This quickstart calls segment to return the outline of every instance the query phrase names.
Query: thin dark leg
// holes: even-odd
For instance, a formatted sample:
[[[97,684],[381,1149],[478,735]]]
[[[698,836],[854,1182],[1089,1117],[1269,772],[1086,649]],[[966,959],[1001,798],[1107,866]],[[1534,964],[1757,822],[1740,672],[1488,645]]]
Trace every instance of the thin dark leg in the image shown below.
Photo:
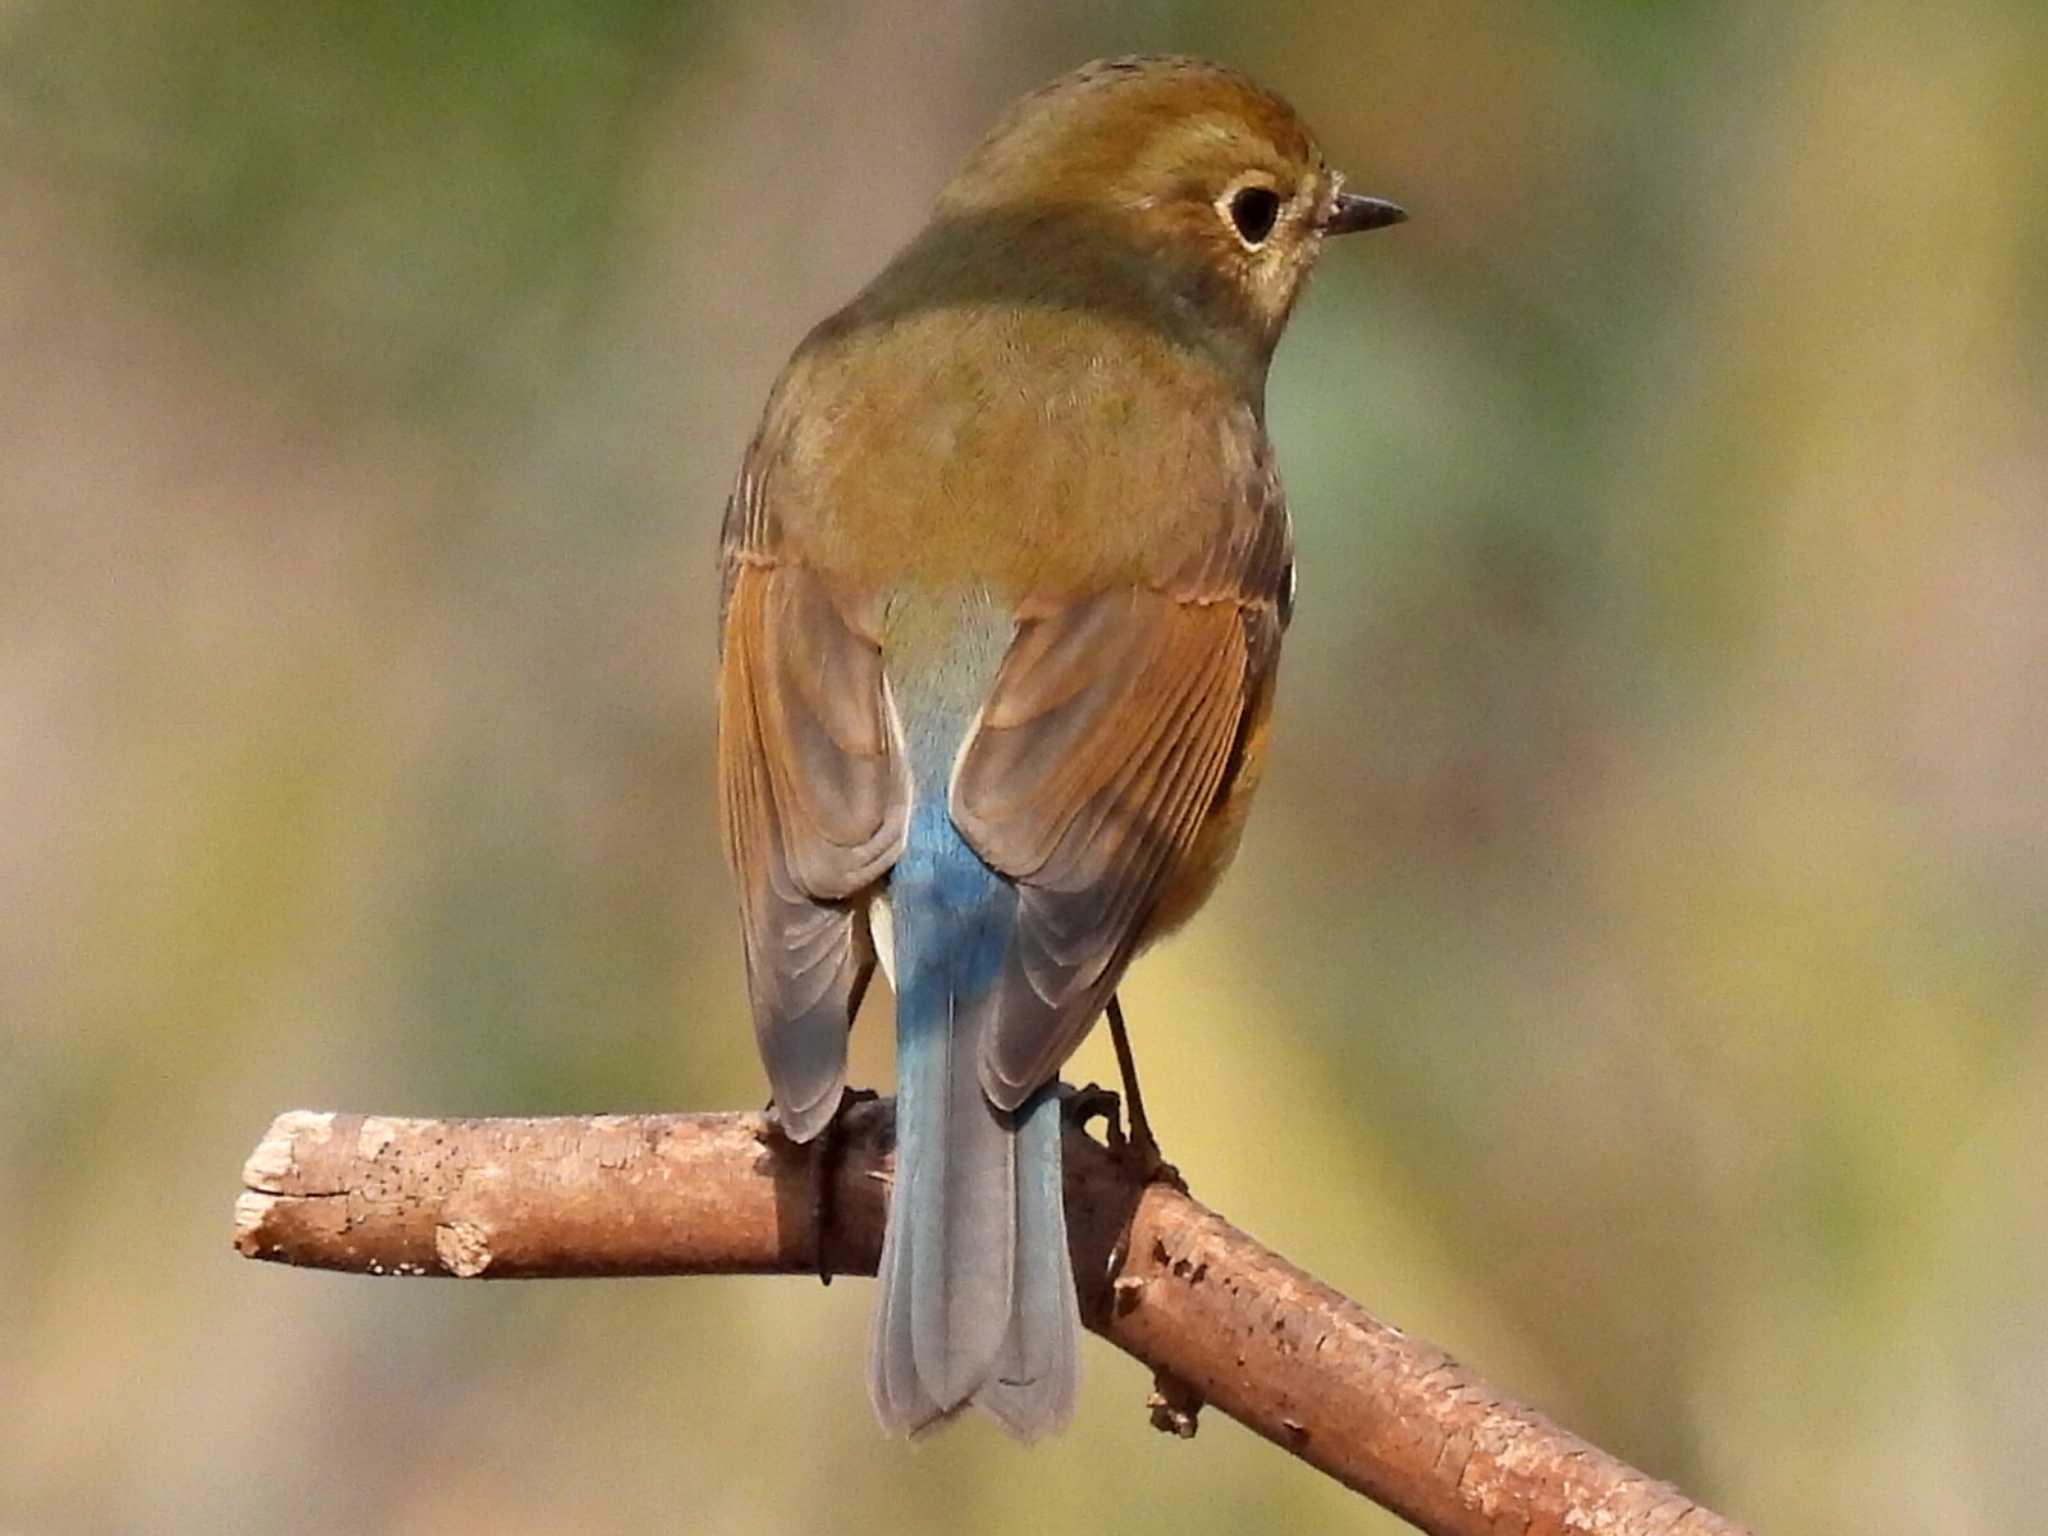
[[[1107,1007],[1107,1020],[1123,1086],[1130,1150],[1149,1181],[1169,1183],[1185,1191],[1185,1182],[1175,1167],[1165,1161],[1150,1125],[1139,1084],[1132,1052],[1119,1000],[1113,995]]]
[[[1159,1155],[1157,1143],[1152,1133],[1138,1081],[1135,1064],[1119,999],[1113,994],[1107,1006],[1107,1021],[1123,1087],[1130,1139],[1134,1146],[1149,1159],[1156,1161]]]
[[[875,1091],[849,1087],[844,1089],[839,1107],[817,1139],[812,1210],[812,1227],[816,1272],[822,1285],[829,1286],[834,1276],[827,1256],[827,1240],[835,1215],[837,1180],[847,1147],[843,1122],[851,1106],[876,1100],[879,1096]],[[847,1013],[849,1034],[875,971],[871,962],[854,980]]]
[[[872,1090],[849,1087],[844,1090],[840,1106],[833,1118],[819,1134],[815,1144],[815,1183],[813,1188],[812,1223],[816,1272],[822,1284],[829,1286],[835,1275],[828,1262],[827,1241],[836,1216],[836,1200],[838,1177],[849,1144],[844,1124],[848,1112],[853,1106],[874,1101],[880,1096]]]
[[[835,1115],[809,1146],[813,1166],[811,1224],[816,1272],[822,1284],[829,1286],[834,1277],[826,1252],[826,1236],[833,1218],[836,1179],[843,1152],[838,1134],[839,1114]],[[771,1096],[763,1109],[772,1133],[784,1145],[799,1146],[788,1138],[783,1128],[776,1100]]]

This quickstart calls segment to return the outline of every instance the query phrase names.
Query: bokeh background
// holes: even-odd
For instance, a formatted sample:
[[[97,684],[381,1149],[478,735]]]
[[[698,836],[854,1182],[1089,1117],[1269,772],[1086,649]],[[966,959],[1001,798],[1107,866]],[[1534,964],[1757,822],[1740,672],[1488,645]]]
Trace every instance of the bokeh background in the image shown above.
[[[1217,1416],[1186,1446],[1146,1428],[1142,1371],[1097,1343],[1074,1432],[1027,1456],[978,1420],[915,1450],[879,1440],[861,1385],[870,1288],[858,1282],[379,1283],[248,1265],[228,1245],[239,1163],[273,1112],[293,1106],[475,1114],[746,1106],[761,1100],[713,811],[713,545],[722,499],[767,386],[794,343],[912,232],[950,168],[1013,95],[1093,54],[1170,47],[1236,62],[1291,95],[1358,186],[1410,204],[1409,226],[1332,250],[1275,368],[1269,407],[1300,530],[1302,581],[1269,780],[1237,874],[1189,934],[1142,964],[1127,991],[1157,1117],[1198,1193],[1280,1249],[1589,1436],[1769,1531],[2007,1533],[2038,1523],[2048,1428],[2048,352],[2048,12],[2030,0],[1278,4],[657,3],[653,0],[5,0],[0,48],[0,1532],[1225,1532],[1397,1526]],[[886,1083],[885,1029],[860,1031],[859,1076]]]

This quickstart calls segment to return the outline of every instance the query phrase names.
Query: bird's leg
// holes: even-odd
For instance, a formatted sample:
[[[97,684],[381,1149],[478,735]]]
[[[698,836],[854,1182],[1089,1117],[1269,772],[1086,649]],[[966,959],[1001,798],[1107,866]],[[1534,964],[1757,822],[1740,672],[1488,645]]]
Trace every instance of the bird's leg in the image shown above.
[[[1107,1021],[1123,1087],[1131,1142],[1142,1152],[1156,1158],[1158,1149],[1151,1131],[1136,1073],[1135,1064],[1119,999],[1113,994],[1107,1006]]]
[[[1178,1170],[1163,1158],[1147,1116],[1119,999],[1113,994],[1107,1006],[1107,1022],[1122,1081],[1129,1130],[1127,1155],[1135,1161],[1148,1182],[1165,1182],[1185,1192],[1187,1187]]]
[[[816,1271],[822,1284],[828,1286],[834,1277],[827,1258],[827,1238],[835,1211],[837,1176],[846,1151],[844,1120],[853,1106],[876,1101],[880,1096],[876,1091],[843,1086],[840,1101],[831,1118],[815,1138],[812,1226]],[[848,1003],[847,1028],[850,1033],[873,975],[872,959],[855,978]],[[767,1113],[779,1132],[781,1127],[772,1097]]]
[[[838,1174],[845,1155],[848,1139],[844,1131],[844,1121],[850,1109],[857,1105],[875,1101],[881,1096],[874,1090],[848,1087],[843,1090],[840,1105],[816,1139],[813,1195],[811,1216],[816,1272],[822,1284],[829,1286],[834,1276],[827,1258],[827,1239],[836,1211],[836,1195]]]

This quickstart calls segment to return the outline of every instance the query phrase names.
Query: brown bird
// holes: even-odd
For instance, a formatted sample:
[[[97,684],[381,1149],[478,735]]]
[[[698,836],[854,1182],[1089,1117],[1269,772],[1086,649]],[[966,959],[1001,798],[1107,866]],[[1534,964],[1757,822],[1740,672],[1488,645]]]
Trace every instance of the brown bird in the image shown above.
[[[1062,1209],[1057,1072],[1107,1005],[1132,955],[1193,913],[1233,856],[1257,779],[1294,583],[1291,530],[1263,423],[1268,360],[1327,237],[1399,222],[1395,205],[1347,192],[1292,108],[1237,73],[1187,58],[1093,62],[1024,98],[996,126],[941,195],[930,223],[859,296],[805,339],[774,389],[727,511],[723,539],[720,771],[727,853],[736,872],[756,1034],[785,1134],[806,1142],[828,1125],[842,1097],[847,1032],[878,957],[898,991],[897,1149],[871,1364],[872,1400],[885,1427],[918,1433],[976,1402],[1026,1441],[1063,1426],[1075,1405],[1079,1326]]]

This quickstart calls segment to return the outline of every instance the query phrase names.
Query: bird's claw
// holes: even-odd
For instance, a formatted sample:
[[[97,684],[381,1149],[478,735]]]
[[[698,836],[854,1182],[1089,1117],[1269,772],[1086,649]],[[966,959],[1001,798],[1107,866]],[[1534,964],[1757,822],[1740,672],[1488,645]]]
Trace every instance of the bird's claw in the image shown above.
[[[1070,1090],[1064,1103],[1067,1122],[1085,1132],[1090,1121],[1100,1118],[1105,1126],[1105,1145],[1118,1162],[1136,1174],[1141,1183],[1164,1183],[1184,1194],[1189,1188],[1176,1166],[1165,1160],[1147,1125],[1140,1123],[1128,1131],[1124,1124],[1122,1097],[1116,1091],[1092,1083]]]
[[[875,1090],[846,1087],[833,1116],[816,1138],[812,1208],[812,1235],[816,1272],[822,1285],[829,1286],[835,1276],[829,1261],[827,1241],[835,1212],[839,1166],[844,1157],[847,1139],[844,1132],[844,1122],[850,1110],[859,1105],[876,1101],[881,1096]],[[771,1101],[769,1115],[778,1132],[782,1130]]]
[[[1069,1125],[1085,1133],[1091,1120],[1100,1119],[1105,1125],[1105,1143],[1112,1152],[1121,1154],[1127,1143],[1122,1122],[1120,1096],[1114,1091],[1092,1082],[1083,1086],[1070,1089],[1065,1096],[1063,1111]]]
[[[1185,1195],[1190,1192],[1186,1180],[1175,1165],[1165,1160],[1156,1142],[1147,1131],[1144,1135],[1127,1137],[1121,1155],[1146,1184],[1164,1184]]]

